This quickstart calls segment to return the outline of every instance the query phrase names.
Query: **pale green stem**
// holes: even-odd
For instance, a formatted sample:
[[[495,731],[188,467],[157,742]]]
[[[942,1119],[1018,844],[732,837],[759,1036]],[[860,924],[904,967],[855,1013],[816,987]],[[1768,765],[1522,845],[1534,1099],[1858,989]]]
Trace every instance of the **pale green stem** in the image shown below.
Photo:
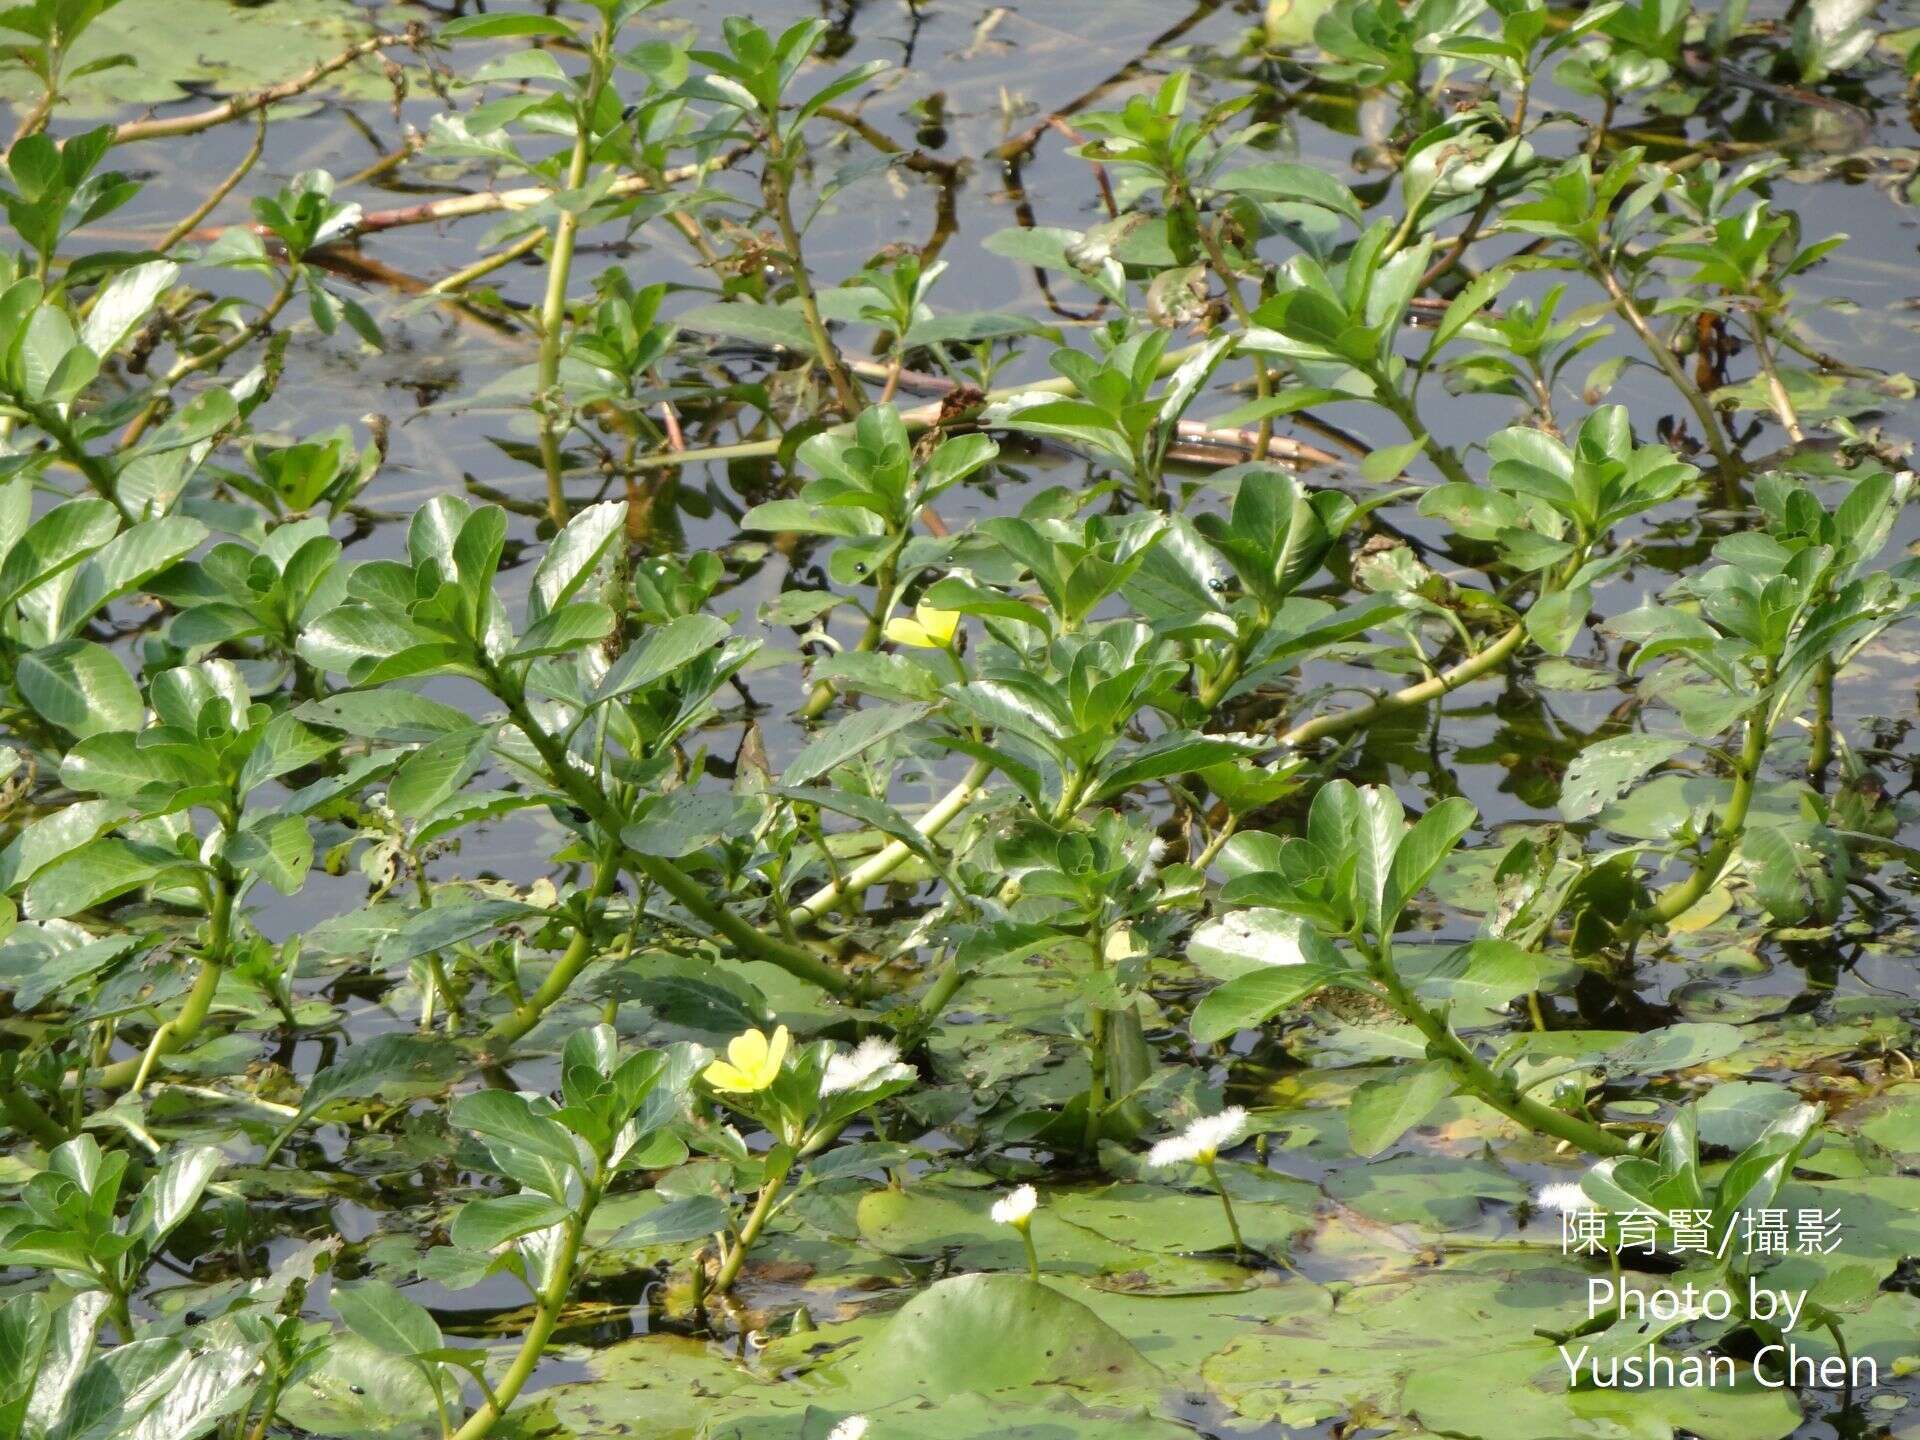
[[[736,1281],[750,1249],[759,1237],[772,1213],[775,1203],[787,1176],[783,1174],[762,1186],[755,1204],[724,1261],[709,1293],[727,1293]]]
[[[841,877],[817,890],[788,913],[795,926],[816,921],[844,897],[855,896],[892,875],[915,853],[906,843],[893,840]],[[936,836],[973,801],[993,770],[988,761],[975,761],[958,784],[916,820],[914,828],[928,838]]]
[[[593,957],[590,929],[585,922],[574,930],[566,949],[537,989],[512,1011],[496,1020],[489,1030],[488,1039],[494,1045],[509,1045],[531,1031],[549,1009],[561,999],[580,972]],[[604,900],[611,892],[618,875],[618,867],[604,859],[596,863],[593,880],[588,891],[589,904]]]
[[[1305,721],[1277,737],[1276,744],[1296,746],[1363,726],[1381,714],[1429,703],[1497,668],[1519,648],[1527,633],[1523,624],[1517,623],[1481,651],[1429,679],[1377,697],[1358,706]]]
[[[1589,254],[1590,266],[1606,291],[1615,310],[1634,332],[1693,412],[1721,471],[1723,483],[1730,484],[1737,478],[1741,467],[1725,436],[1717,414],[1702,392],[1686,375],[1669,346],[1656,335],[1604,256],[1596,250]]]
[[[1219,1197],[1234,1244],[1236,1257],[1243,1259],[1248,1252],[1225,1186],[1217,1170],[1217,1161],[1213,1158],[1206,1158],[1201,1163]]]
[[[562,404],[557,392],[559,368],[564,349],[568,286],[581,215],[569,203],[560,210],[549,255],[547,281],[540,317],[540,345],[537,363],[536,398],[540,449],[547,482],[549,515],[556,527],[565,525],[569,514],[564,485],[562,441],[563,428],[555,417]],[[565,191],[578,192],[585,183],[592,150],[593,119],[606,78],[608,34],[603,30],[595,39],[588,77],[579,109],[575,115],[576,131],[565,180]]]
[[[1512,1077],[1495,1073],[1438,1015],[1413,996],[1400,977],[1391,957],[1391,945],[1385,941],[1369,959],[1369,970],[1395,1010],[1426,1037],[1428,1056],[1447,1062],[1463,1085],[1484,1103],[1530,1130],[1562,1140],[1599,1157],[1626,1154],[1628,1142],[1592,1123],[1529,1098],[1519,1090]]]
[[[1654,926],[1669,923],[1697,904],[1720,878],[1742,838],[1754,791],[1757,774],[1769,739],[1763,703],[1750,712],[1745,722],[1743,747],[1735,764],[1732,789],[1726,807],[1718,817],[1714,841],[1685,881],[1663,893],[1654,903],[1635,914],[1629,922],[1629,938]]]
[[[454,1435],[451,1440],[482,1440],[509,1408],[539,1364],[547,1344],[565,1308],[571,1289],[586,1226],[599,1198],[598,1187],[589,1184],[578,1211],[564,1222],[565,1234],[549,1280],[537,1298],[535,1318],[506,1374]]]
[[[223,875],[215,877],[209,921],[209,941],[200,959],[197,976],[177,1015],[161,1025],[143,1056],[120,1061],[93,1075],[91,1083],[105,1090],[125,1089],[142,1079],[160,1057],[183,1048],[196,1038],[209,1014],[229,948],[233,898],[229,878]]]

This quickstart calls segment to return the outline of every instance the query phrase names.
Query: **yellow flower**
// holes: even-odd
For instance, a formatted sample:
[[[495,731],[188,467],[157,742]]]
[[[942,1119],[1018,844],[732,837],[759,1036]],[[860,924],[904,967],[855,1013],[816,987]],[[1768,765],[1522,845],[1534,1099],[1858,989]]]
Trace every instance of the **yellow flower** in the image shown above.
[[[715,1060],[703,1071],[703,1079],[716,1090],[738,1093],[753,1093],[767,1089],[777,1079],[791,1042],[789,1029],[782,1024],[770,1039],[759,1030],[747,1030],[729,1042],[726,1060]]]
[[[921,648],[946,648],[951,644],[960,620],[959,612],[936,609],[923,603],[916,606],[913,619],[897,618],[888,620],[884,633],[887,639],[898,643]]]

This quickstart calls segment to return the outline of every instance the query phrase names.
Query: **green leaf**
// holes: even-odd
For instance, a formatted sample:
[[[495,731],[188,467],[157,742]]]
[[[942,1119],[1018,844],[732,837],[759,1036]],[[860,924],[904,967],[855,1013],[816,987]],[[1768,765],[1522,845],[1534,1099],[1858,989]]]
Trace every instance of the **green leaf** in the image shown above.
[[[445,1086],[464,1066],[459,1053],[447,1040],[392,1032],[353,1044],[337,1062],[318,1070],[308,1083],[297,1113],[282,1134],[290,1135],[332,1102],[406,1092],[431,1093]]]
[[[607,673],[592,698],[595,705],[647,688],[724,642],[731,632],[727,623],[708,615],[682,616],[652,630],[622,654]]]
[[[454,1102],[449,1117],[454,1126],[476,1133],[499,1156],[503,1150],[537,1157],[564,1169],[578,1169],[579,1161],[574,1140],[558,1121],[535,1113],[527,1097],[511,1091],[489,1090],[459,1096]]]
[[[455,1215],[449,1234],[454,1245],[464,1249],[490,1251],[525,1234],[560,1223],[571,1214],[566,1206],[549,1197],[532,1192],[517,1195],[489,1197],[466,1203]]]
[[[410,755],[395,772],[388,791],[389,802],[399,815],[414,820],[425,818],[460,790],[487,760],[489,731],[475,725],[466,731],[442,736]]]
[[[780,779],[783,786],[797,786],[823,776],[921,719],[927,714],[928,706],[898,705],[859,710],[840,720],[809,743],[789,765]]]
[[[69,636],[109,602],[131,593],[194,550],[209,534],[201,522],[182,516],[169,516],[139,523],[110,540],[82,564],[61,604],[55,631],[61,637]]]
[[[622,829],[621,839],[628,847],[643,855],[677,858],[688,855],[723,838],[743,834],[753,826],[760,806],[749,796],[725,792],[701,792],[681,788],[657,799],[640,819]]]
[[[1530,606],[1523,617],[1529,635],[1540,648],[1551,655],[1564,656],[1582,632],[1592,601],[1591,590],[1583,584],[1548,593]]]
[[[304,885],[314,857],[314,843],[307,819],[304,815],[269,815],[237,832],[228,848],[228,859],[235,865],[264,879],[283,895],[295,895]]]
[[[4,608],[54,576],[74,566],[108,542],[118,530],[119,519],[112,505],[105,500],[81,499],[58,505],[33,523],[0,564],[0,608]]]
[[[605,1243],[609,1246],[640,1249],[706,1239],[729,1228],[732,1221],[728,1207],[715,1196],[701,1194],[676,1200],[649,1211],[621,1228]]]
[[[135,1422],[113,1429],[113,1440],[196,1440],[248,1400],[256,1389],[260,1352],[258,1346],[233,1344],[215,1347],[190,1356],[157,1392]]]
[[[333,1288],[332,1297],[335,1308],[350,1331],[389,1354],[412,1356],[441,1348],[444,1343],[440,1328],[426,1309],[387,1282],[375,1279]]]
[[[388,937],[381,947],[381,958],[388,964],[403,964],[433,951],[442,950],[491,930],[504,923],[544,915],[538,908],[519,901],[472,898],[440,903],[413,916],[402,928]]]
[[[562,654],[576,651],[584,646],[597,643],[611,633],[615,623],[613,612],[606,606],[597,602],[571,602],[548,614],[531,626],[510,651],[510,658],[520,659],[549,654]]]
[[[416,1440],[435,1433],[436,1391],[421,1367],[408,1358],[392,1355],[352,1334],[336,1335],[312,1371],[287,1388],[280,1405],[281,1418],[302,1430],[334,1440]]]
[[[81,739],[104,732],[137,730],[146,710],[138,686],[117,657],[104,647],[90,641],[68,640],[43,647],[21,659],[15,680],[21,695],[43,720]]]
[[[955,1396],[1068,1385],[1095,1394],[1133,1384],[1153,1384],[1163,1378],[1125,1337],[1078,1300],[1019,1274],[971,1274],[938,1281],[909,1300],[846,1366],[850,1382],[868,1408],[911,1397],[919,1404],[936,1404]]]
[[[1684,751],[1689,744],[1684,738],[1634,733],[1611,737],[1587,746],[1567,767],[1562,783],[1559,805],[1561,815],[1568,821],[1581,821],[1596,815],[1656,767]]]
[[[347,691],[298,705],[292,713],[309,723],[341,730],[356,737],[400,744],[424,744],[451,733],[472,729],[473,717],[452,706],[400,688],[389,687],[375,690]]]
[[[1478,817],[1472,803],[1456,795],[1438,802],[1398,841],[1387,878],[1383,917],[1389,925],[1407,903],[1425,887],[1428,880]]]
[[[696,305],[676,318],[683,329],[811,354],[814,347],[805,318],[797,311],[773,305],[736,302]]]
[[[1359,203],[1350,189],[1327,170],[1295,162],[1267,161],[1229,171],[1219,176],[1214,185],[1225,193],[1250,195],[1260,199],[1304,202],[1336,213],[1358,225],[1365,223]]]
[[[572,39],[576,33],[575,27],[563,20],[555,17],[525,14],[479,15],[459,16],[438,27],[437,37],[443,41],[462,40],[545,37]]]
[[[180,857],[157,847],[140,845],[115,837],[98,839],[43,868],[26,887],[23,911],[31,919],[55,919],[83,912],[145,885],[170,870],[187,866]]]
[[[1094,800],[1109,798],[1148,782],[1205,768],[1258,753],[1265,743],[1224,737],[1178,732],[1157,737],[1119,758],[1102,775]]]
[[[1393,1070],[1360,1086],[1350,1099],[1347,1114],[1350,1142],[1357,1154],[1368,1157],[1380,1154],[1428,1116],[1439,1103],[1455,1092],[1456,1084],[1451,1068],[1442,1062],[1432,1061],[1396,1066]]]
[[[221,1151],[214,1146],[195,1146],[172,1156],[142,1190],[127,1225],[127,1233],[137,1238],[144,1254],[156,1254],[170,1234],[196,1209],[210,1182],[225,1160]]]
[[[179,273],[179,266],[172,261],[154,260],[132,266],[119,272],[103,287],[95,298],[79,333],[80,342],[98,357],[110,357],[134,330],[143,323],[162,293],[173,284]]]
[[[626,501],[597,503],[577,513],[551,542],[534,573],[528,601],[528,620],[537,622],[571,600],[591,580],[617,539],[623,535],[627,512]]]
[[[1203,997],[1192,1013],[1190,1028],[1196,1042],[1205,1044],[1223,1039],[1240,1031],[1256,1028],[1285,1009],[1313,994],[1347,971],[1347,967],[1305,960],[1297,964],[1269,965],[1224,983]]]

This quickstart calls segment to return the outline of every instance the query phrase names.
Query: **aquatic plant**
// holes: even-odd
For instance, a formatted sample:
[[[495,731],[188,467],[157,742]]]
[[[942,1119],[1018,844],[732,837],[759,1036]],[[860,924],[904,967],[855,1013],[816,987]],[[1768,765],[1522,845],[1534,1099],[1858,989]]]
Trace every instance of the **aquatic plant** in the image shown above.
[[[1916,152],[1895,142],[1920,44],[1854,0],[1788,6],[1364,0],[1199,8],[1094,85],[1056,87],[1038,15],[914,4],[882,59],[871,14],[731,16],[649,0],[403,10],[387,30],[341,0],[30,0],[0,14],[0,91],[15,109],[0,192],[0,1079],[0,1437],[719,1435],[1166,1435],[1265,1425],[1504,1437],[1858,1434],[1912,1401],[1920,1098],[1913,1061],[1912,618],[1920,611],[1897,310],[1868,250],[1829,223],[1911,203]],[[1569,1353],[1697,1365],[1702,1383],[1615,1388]],[[312,168],[349,125],[389,143],[355,174]],[[1718,1299],[1644,1317],[1665,1290]],[[924,196],[924,241],[894,226]]]

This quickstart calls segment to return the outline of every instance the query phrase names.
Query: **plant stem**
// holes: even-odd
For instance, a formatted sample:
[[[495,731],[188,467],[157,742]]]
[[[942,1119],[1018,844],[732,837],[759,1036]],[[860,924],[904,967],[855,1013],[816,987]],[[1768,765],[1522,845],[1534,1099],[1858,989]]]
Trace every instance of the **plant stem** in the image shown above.
[[[1209,1158],[1202,1161],[1202,1166],[1218,1194],[1233,1241],[1237,1258],[1244,1258],[1247,1252],[1246,1246],[1225,1186],[1218,1172],[1216,1159]]]
[[[540,451],[547,482],[549,516],[557,528],[569,519],[564,484],[561,436],[564,430],[555,417],[563,399],[556,393],[565,337],[568,286],[580,219],[579,211],[570,204],[563,204],[556,224],[548,261],[547,281],[540,317],[540,341],[535,389]],[[565,192],[577,192],[585,184],[592,151],[594,118],[608,71],[609,32],[604,27],[594,40],[588,75],[574,116],[575,134],[565,180]]]
[[[777,438],[677,451],[669,450],[635,458],[635,468],[674,467],[698,463],[774,457],[779,453],[784,440]],[[1064,376],[1052,376],[1032,383],[1001,387],[987,391],[967,414],[992,403],[1028,392],[1067,395],[1078,393],[1072,381]],[[918,434],[938,424],[957,422],[958,417],[943,413],[944,400],[901,412],[900,418],[910,434]],[[1165,351],[1155,368],[1155,378],[1165,377],[1203,348],[1197,345]],[[851,423],[835,426],[824,433],[845,435],[852,432]]]
[[[209,919],[209,939],[201,957],[196,978],[176,1015],[161,1026],[143,1056],[123,1060],[107,1067],[93,1077],[92,1084],[107,1090],[126,1089],[160,1058],[186,1046],[196,1038],[209,1013],[230,947],[233,894],[231,877],[221,872],[215,875]]]
[[[1830,657],[1818,662],[1812,686],[1815,711],[1811,732],[1808,768],[1809,781],[1817,788],[1823,788],[1833,751],[1833,711],[1836,668]]]
[[[70,426],[50,405],[21,404],[22,408],[37,427],[53,441],[63,457],[79,471],[95,494],[111,503],[126,522],[131,523],[136,519],[118,493],[117,477],[107,462],[86,449]]]
[[[898,559],[907,537],[904,529],[895,538],[876,568],[874,607],[862,634],[853,648],[856,652],[872,652],[878,645],[892,611],[898,587]],[[801,719],[812,720],[826,711],[836,693],[836,688],[829,680],[815,683],[798,713]]]
[[[821,316],[812,282],[802,251],[801,237],[791,211],[792,173],[779,132],[779,115],[768,116],[766,141],[768,160],[763,177],[763,196],[780,234],[794,288],[807,329],[842,411],[850,419],[858,415],[863,407],[861,393],[843,363]]]
[[[258,112],[255,136],[248,150],[237,165],[196,207],[173,226],[152,248],[159,254],[165,254],[194,230],[247,175],[263,153],[267,130],[266,112],[264,108]]]
[[[1605,290],[1617,314],[1632,328],[1652,357],[1693,412],[1721,471],[1723,482],[1730,485],[1739,475],[1742,467],[1726,438],[1718,416],[1706,397],[1685,373],[1671,349],[1655,335],[1633,298],[1624,287],[1605,256],[1596,249],[1589,254],[1590,266]]]
[[[815,922],[844,897],[853,897],[890,876],[915,853],[906,843],[893,840],[841,878],[823,886],[789,912],[789,920],[797,926]],[[937,835],[972,802],[993,770],[989,761],[974,761],[960,782],[920,817],[913,828],[929,838]]]
[[[117,1289],[110,1292],[108,1313],[124,1345],[130,1343],[136,1338],[127,1294]]]
[[[415,24],[403,32],[378,34],[361,40],[284,82],[228,100],[207,110],[182,115],[126,122],[116,126],[113,137],[115,144],[196,134],[287,99],[295,98],[321,81],[358,60],[389,47],[403,45],[417,48],[427,40],[426,27]]]
[[[754,1206],[727,1255],[709,1293],[727,1293],[736,1281],[750,1249],[761,1233],[770,1217],[776,1200],[785,1183],[786,1171],[769,1180],[761,1187]]]
[[[276,1412],[283,1386],[283,1382],[280,1376],[276,1374],[269,1384],[265,1400],[258,1418],[248,1432],[248,1440],[264,1440]]]
[[[16,1074],[10,1083],[0,1087],[0,1108],[4,1109],[9,1124],[16,1130],[30,1136],[44,1148],[50,1149],[64,1143],[69,1137],[67,1133],[38,1102],[28,1095]]]
[[[1769,739],[1764,701],[1750,712],[1745,720],[1743,745],[1734,767],[1732,792],[1717,824],[1714,842],[1696,864],[1689,878],[1663,893],[1654,903],[1630,916],[1625,929],[1630,940],[1651,927],[1671,922],[1699,902],[1723,873],[1742,837],[1753,796],[1756,778]]]
[[[1040,1270],[1036,1247],[1031,1235],[1031,1217],[1027,1222],[1017,1226],[1025,1249],[1030,1281],[1038,1285],[1040,1277]]]
[[[1389,943],[1383,943],[1378,952],[1369,956],[1369,970],[1396,1011],[1425,1036],[1429,1055],[1449,1063],[1462,1083],[1484,1103],[1529,1129],[1562,1140],[1597,1156],[1625,1155],[1628,1143],[1597,1125],[1527,1097],[1519,1091],[1510,1078],[1495,1073],[1445,1022],[1411,993],[1394,968]]]
[[[911,1049],[921,1039],[964,984],[970,972],[950,955],[940,969],[925,995],[907,1010],[894,1013],[900,1016],[896,1031],[903,1049]]]
[[[448,295],[459,291],[531,252],[546,238],[544,231],[534,230],[498,251],[447,275],[429,285],[423,293],[427,295]]]
[[[1498,667],[1519,648],[1526,635],[1524,624],[1517,623],[1476,654],[1422,682],[1378,696],[1358,706],[1305,721],[1277,737],[1276,744],[1296,746],[1365,725],[1382,713],[1424,704],[1441,697]]]
[[[532,1030],[547,1011],[562,998],[571,984],[592,957],[592,941],[588,925],[584,923],[575,929],[566,949],[537,989],[512,1011],[494,1022],[487,1036],[490,1046],[510,1045]],[[589,905],[604,900],[612,891],[619,872],[610,859],[604,858],[596,862],[593,880],[587,893]]]
[[[1763,316],[1756,310],[1751,316],[1751,331],[1758,363],[1767,381],[1772,406],[1790,441],[1797,445],[1805,442],[1805,434],[1790,396],[1780,376],[1771,342],[1771,333]]]
[[[748,957],[770,963],[841,998],[857,996],[862,987],[814,953],[757,929],[712,900],[703,888],[668,858],[644,855],[623,848],[623,862],[641,871],[709,927],[723,935]],[[510,716],[541,755],[555,783],[617,843],[622,821],[597,784],[574,767],[564,746],[536,722],[526,702],[524,688],[518,678],[496,664],[488,664],[488,681],[495,694],[506,704]]]
[[[1422,422],[1412,401],[1402,394],[1382,367],[1369,367],[1365,372],[1372,383],[1379,402],[1395,416],[1411,438],[1420,444],[1423,452],[1450,483],[1473,485],[1474,481],[1452,449],[1440,444]]]
[[[1253,321],[1217,236],[1206,227],[1203,217],[1195,210],[1194,225],[1214,269],[1220,277],[1231,309],[1245,331],[1253,329]],[[1267,401],[1272,395],[1272,377],[1262,356],[1255,353],[1252,357],[1257,398]],[[1255,460],[1265,460],[1274,427],[1272,414],[1263,414],[1258,424]]]
[[[1090,1075],[1086,1097],[1086,1111],[1082,1144],[1083,1153],[1089,1157],[1096,1154],[1105,1119],[1108,1015],[1104,1007],[1096,1003],[1090,1006],[1088,1052]],[[1104,957],[1107,934],[1105,927],[1097,926],[1091,931],[1095,979],[1103,978],[1105,969]]]
[[[481,1440],[505,1413],[532,1375],[561,1316],[571,1290],[586,1225],[599,1199],[599,1185],[589,1182],[577,1212],[564,1222],[565,1235],[548,1282],[537,1298],[535,1318],[507,1372],[453,1436],[451,1440]]]
[[[118,440],[118,448],[125,450],[139,441],[159,414],[163,402],[177,384],[195,372],[216,367],[266,331],[293,297],[304,266],[290,259],[280,285],[254,319],[233,335],[208,351],[181,359],[168,371],[157,392],[127,426]]]

